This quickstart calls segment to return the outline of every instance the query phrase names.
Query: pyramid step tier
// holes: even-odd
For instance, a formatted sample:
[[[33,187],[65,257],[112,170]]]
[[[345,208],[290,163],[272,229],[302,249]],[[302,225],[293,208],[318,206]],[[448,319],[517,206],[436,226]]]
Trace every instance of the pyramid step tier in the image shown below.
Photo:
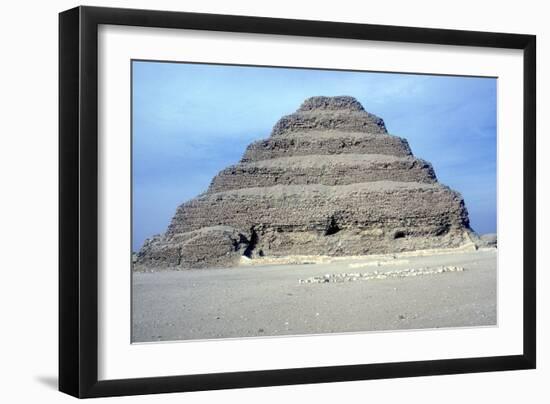
[[[362,255],[435,248],[459,247],[468,241],[470,233],[467,212],[459,194],[439,184],[377,182],[335,186],[310,185],[251,188],[202,195],[180,206],[166,233],[147,241],[140,251],[137,264],[152,267],[156,266],[197,267],[236,265],[240,256],[337,255]]]
[[[292,185],[241,189],[215,193],[206,193],[179,206],[166,234],[170,237],[205,227],[223,225],[231,226],[242,232],[249,232],[253,227],[258,232],[271,232],[275,234],[293,232],[323,235],[335,230],[339,232],[351,231],[382,232],[385,236],[399,232],[408,237],[435,237],[469,228],[467,212],[459,194],[440,184],[380,181],[348,185],[329,186],[319,185]],[[299,243],[296,248],[309,249],[307,243]]]
[[[314,96],[305,100],[298,109],[297,112],[312,111],[341,110],[364,112],[365,110],[361,103],[353,97],[347,96],[336,96],[332,97],[320,96]]]
[[[277,185],[296,185],[307,184],[340,185],[386,180],[390,181],[432,183],[437,181],[433,167],[426,161],[409,156],[401,157],[385,155],[345,154],[337,155],[315,155],[284,157],[234,165],[222,170],[212,181],[207,192],[219,192],[234,189],[261,187],[269,187]]]
[[[350,110],[317,109],[313,110],[300,110],[297,112],[283,117],[274,125],[271,136],[289,135],[293,133],[312,130],[332,130],[336,129],[356,132],[386,134],[387,132],[384,121],[378,117],[365,111]]]
[[[357,133],[342,131],[314,131],[312,132],[298,132],[292,136],[277,136],[253,142],[247,148],[240,162],[250,162],[283,157],[313,155],[352,154],[379,154],[403,157],[413,155],[407,140],[396,136],[367,133]]]

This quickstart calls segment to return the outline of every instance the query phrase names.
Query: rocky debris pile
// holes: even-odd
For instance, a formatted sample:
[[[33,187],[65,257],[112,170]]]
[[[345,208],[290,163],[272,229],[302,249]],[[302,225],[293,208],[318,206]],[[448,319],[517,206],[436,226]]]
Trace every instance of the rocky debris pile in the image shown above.
[[[136,260],[137,265],[143,264],[146,256],[146,263],[148,268],[203,268],[213,266],[237,266],[241,257],[245,254],[249,244],[249,240],[246,235],[229,226],[211,226],[175,235],[168,240],[162,237],[154,237],[145,241],[143,246],[137,255]],[[141,270],[147,270],[144,266]]]
[[[382,119],[366,111],[354,97],[313,97],[306,100],[296,112],[280,119],[274,127],[270,137],[253,143],[247,147],[240,162],[225,169],[215,176],[206,192],[180,205],[165,234],[147,240],[137,255],[134,268],[196,268],[237,265],[239,257],[280,257],[292,255],[321,255],[338,256],[388,253],[433,248],[453,248],[472,241],[468,214],[461,195],[439,183],[430,163],[414,157],[406,140],[389,134]]]
[[[491,233],[487,234],[484,234],[479,237],[480,239],[480,244],[481,246],[490,247],[497,247],[497,234]]]
[[[465,268],[457,266],[441,266],[434,268],[429,268],[393,270],[381,272],[377,271],[362,273],[342,273],[326,274],[323,276],[312,277],[304,279],[299,279],[299,284],[318,283],[335,283],[352,282],[360,280],[366,281],[369,280],[379,280],[391,278],[400,278],[422,276],[446,273],[451,272],[463,272]]]

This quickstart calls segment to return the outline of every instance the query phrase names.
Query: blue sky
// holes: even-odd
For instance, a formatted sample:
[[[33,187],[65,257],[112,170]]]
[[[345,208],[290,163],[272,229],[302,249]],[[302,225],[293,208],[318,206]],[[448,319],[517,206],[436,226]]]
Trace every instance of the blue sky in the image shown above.
[[[294,112],[305,98],[318,95],[350,95],[358,99],[368,111],[383,118],[390,133],[407,138],[414,154],[433,163],[439,181],[462,193],[470,214],[471,226],[479,233],[496,232],[496,79],[405,74],[230,66],[133,61],[133,249],[138,250],[146,238],[165,231],[178,205],[206,190],[213,176],[223,168],[238,161],[248,144],[255,140],[268,137],[273,126],[281,116]]]

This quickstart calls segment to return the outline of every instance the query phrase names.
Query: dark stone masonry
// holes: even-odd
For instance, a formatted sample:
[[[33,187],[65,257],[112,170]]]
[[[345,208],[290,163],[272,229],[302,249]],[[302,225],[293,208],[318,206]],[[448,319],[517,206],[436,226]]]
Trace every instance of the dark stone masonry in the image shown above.
[[[257,141],[248,146],[240,162],[225,169],[215,176],[206,192],[180,205],[166,232],[147,240],[135,258],[135,270],[174,269],[236,266],[243,255],[252,258],[265,256],[312,255],[340,256],[398,252],[432,248],[453,248],[470,242],[475,235],[470,228],[467,210],[460,194],[439,183],[430,163],[414,157],[406,139],[388,134],[383,119],[365,111],[360,103],[352,97],[313,97],[306,100],[296,112],[280,119],[276,124],[269,138]]]

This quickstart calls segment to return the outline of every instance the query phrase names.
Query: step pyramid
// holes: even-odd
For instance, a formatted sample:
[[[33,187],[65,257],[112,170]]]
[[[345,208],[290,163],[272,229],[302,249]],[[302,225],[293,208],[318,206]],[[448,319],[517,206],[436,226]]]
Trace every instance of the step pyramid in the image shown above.
[[[466,207],[460,194],[439,183],[431,164],[414,156],[406,140],[389,134],[382,119],[366,111],[355,98],[347,96],[332,97],[313,97],[306,100],[295,113],[283,117],[277,122],[268,138],[254,142],[247,147],[240,162],[224,169],[215,176],[206,192],[180,205],[166,232],[147,240],[135,258],[135,268],[195,268],[236,266],[242,257],[279,257],[295,255],[318,255],[339,256],[387,253],[436,248],[453,248],[471,242],[471,231]]]

